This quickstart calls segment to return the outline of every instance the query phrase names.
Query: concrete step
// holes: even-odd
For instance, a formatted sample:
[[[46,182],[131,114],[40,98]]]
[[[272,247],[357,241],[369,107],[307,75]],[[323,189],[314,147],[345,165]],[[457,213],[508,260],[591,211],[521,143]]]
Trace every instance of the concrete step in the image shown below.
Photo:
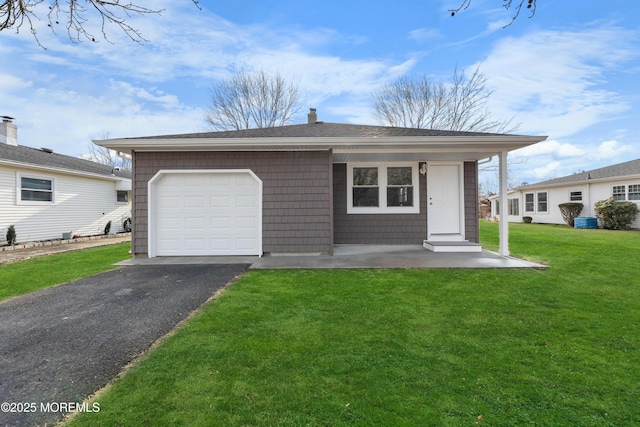
[[[425,248],[434,252],[446,252],[450,253],[457,252],[475,253],[482,252],[482,247],[480,244],[467,241],[430,241],[426,240],[422,243]]]

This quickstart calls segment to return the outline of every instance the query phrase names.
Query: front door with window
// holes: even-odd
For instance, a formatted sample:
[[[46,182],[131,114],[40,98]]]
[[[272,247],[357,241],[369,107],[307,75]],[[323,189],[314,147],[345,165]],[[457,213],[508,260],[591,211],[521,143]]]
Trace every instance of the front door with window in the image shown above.
[[[462,190],[462,163],[427,163],[427,195],[428,235],[427,240],[438,241],[459,241],[464,240],[464,224]]]

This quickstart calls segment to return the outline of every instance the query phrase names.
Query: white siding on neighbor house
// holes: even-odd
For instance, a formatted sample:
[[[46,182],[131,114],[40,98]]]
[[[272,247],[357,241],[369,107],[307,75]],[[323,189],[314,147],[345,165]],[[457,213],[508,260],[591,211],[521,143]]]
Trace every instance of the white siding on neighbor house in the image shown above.
[[[55,172],[0,166],[0,238],[0,242],[5,243],[7,226],[14,225],[18,242],[22,242],[63,238],[61,233],[84,236],[103,234],[107,221],[112,221],[111,233],[123,231],[123,222],[131,213],[131,203],[116,203],[116,181],[105,180]],[[18,200],[19,190],[18,176],[23,176],[55,180],[54,203],[22,203]]]
[[[509,194],[507,198],[513,198],[518,197],[520,200],[520,216],[508,216],[508,222],[522,222],[522,216],[531,216],[534,223],[565,224],[559,209],[559,204],[570,202],[570,197],[572,192],[581,191],[582,195],[583,210],[579,216],[584,217],[596,217],[594,208],[596,202],[612,197],[614,186],[624,186],[627,192],[626,196],[628,199],[628,189],[629,185],[640,184],[640,179],[635,180],[626,179],[622,180],[612,180],[600,182],[580,183],[569,184],[557,187],[522,189]],[[536,194],[540,192],[547,192],[548,213],[537,212],[537,202],[533,212],[525,212],[525,194],[530,193]],[[631,228],[640,229],[640,215],[638,215],[635,221],[631,223]],[[492,198],[492,216],[499,219],[500,215],[497,214],[495,208],[495,199]],[[630,200],[633,202],[640,207],[640,200]],[[534,198],[534,202],[538,201]]]

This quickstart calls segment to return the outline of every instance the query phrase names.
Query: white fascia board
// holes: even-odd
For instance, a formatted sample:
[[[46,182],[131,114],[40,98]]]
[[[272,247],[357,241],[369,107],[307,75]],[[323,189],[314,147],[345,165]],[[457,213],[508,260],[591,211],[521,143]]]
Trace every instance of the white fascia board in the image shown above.
[[[602,183],[620,181],[640,180],[640,174],[631,174],[633,175],[618,176],[602,178],[596,178],[573,181],[563,182],[565,183],[543,184],[532,184],[522,187],[518,187],[517,190],[525,191],[531,189],[535,190],[545,188],[550,188],[569,187],[587,184]]]
[[[17,167],[27,169],[56,173],[86,177],[90,178],[101,179],[109,181],[131,181],[131,179],[116,176],[112,176],[68,169],[47,166],[0,159],[0,165],[4,165],[12,167]]]
[[[401,149],[412,149],[421,148],[430,152],[435,150],[452,151],[477,150],[481,148],[489,154],[507,150],[512,151],[545,140],[546,136],[483,135],[481,136],[433,136],[411,137],[360,137],[342,138],[338,137],[278,138],[274,137],[264,138],[143,138],[99,140],[92,141],[98,145],[121,152],[130,153],[134,151],[271,151],[296,150],[373,150],[388,149],[394,151]]]

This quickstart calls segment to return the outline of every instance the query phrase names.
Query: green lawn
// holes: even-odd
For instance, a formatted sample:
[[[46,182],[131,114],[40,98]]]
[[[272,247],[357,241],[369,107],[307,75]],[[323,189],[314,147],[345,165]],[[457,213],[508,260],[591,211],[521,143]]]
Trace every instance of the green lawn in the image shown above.
[[[111,245],[77,251],[67,252],[40,257],[20,262],[0,265],[0,301],[6,299],[33,291],[67,282],[116,268],[112,265],[129,257],[130,243],[123,244]]]
[[[531,425],[618,426],[640,423],[640,318],[639,233],[571,229],[565,226],[514,224],[510,227],[512,254],[551,265],[543,270],[378,270],[250,271],[98,397],[101,412],[81,414],[72,421],[72,426],[183,426],[307,426],[363,425],[370,426],[488,425],[495,426]],[[487,248],[497,248],[497,224],[482,222],[482,241]]]

